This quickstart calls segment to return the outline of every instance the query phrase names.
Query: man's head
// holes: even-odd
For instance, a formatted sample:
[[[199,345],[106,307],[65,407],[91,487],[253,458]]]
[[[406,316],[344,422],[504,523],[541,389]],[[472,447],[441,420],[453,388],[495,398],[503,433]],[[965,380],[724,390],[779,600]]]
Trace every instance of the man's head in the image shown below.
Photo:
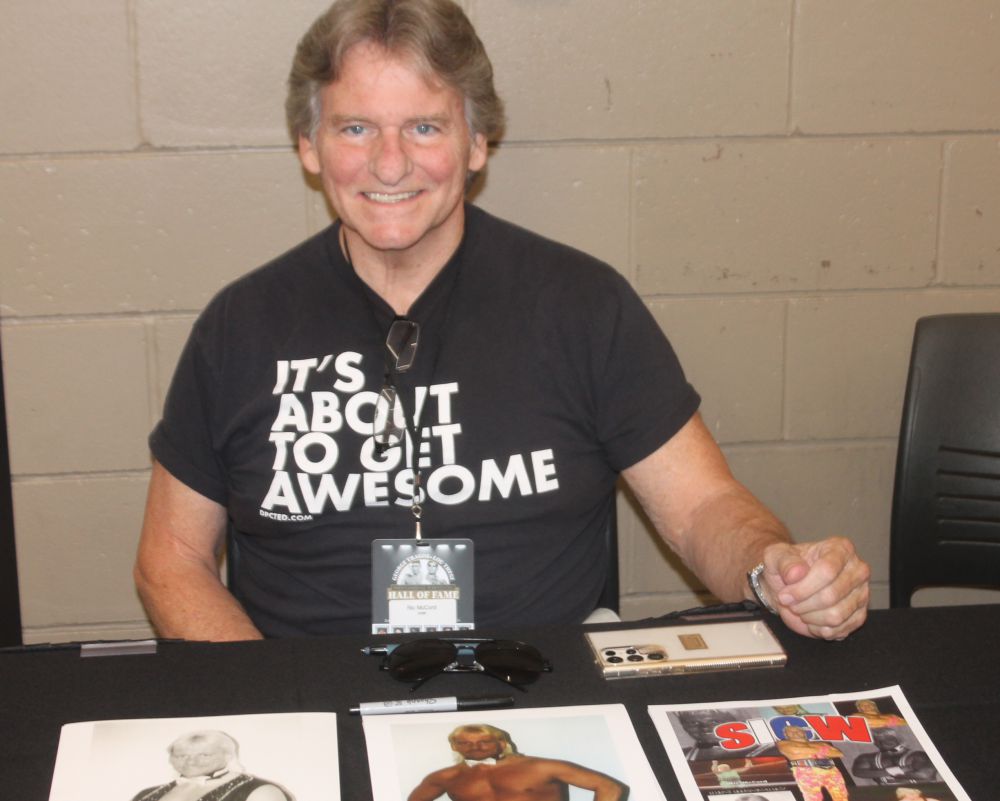
[[[883,728],[876,728],[872,730],[873,739],[878,748],[883,751],[893,750],[902,747],[902,743],[898,733],[894,728],[888,727]]]
[[[806,742],[810,739],[809,732],[803,727],[792,725],[786,725],[783,730],[783,739],[794,742]]]
[[[168,751],[170,763],[180,776],[187,778],[210,775],[227,768],[234,769],[238,755],[238,745],[233,738],[221,731],[198,731],[181,736],[168,747]]]
[[[875,716],[880,714],[879,707],[875,701],[868,699],[863,699],[856,701],[856,709],[862,714],[868,716]]]
[[[466,117],[472,133],[494,141],[503,129],[503,106],[494,89],[492,67],[482,44],[461,8],[451,0],[339,0],[316,20],[299,43],[288,81],[286,112],[289,129],[294,141],[314,138],[321,118],[321,90],[340,77],[346,53],[355,45],[366,42],[377,45],[392,55],[417,65],[427,79],[437,81],[457,91],[464,100]]]
[[[451,732],[448,737],[451,748],[464,759],[480,760],[488,758],[498,758],[518,753],[507,732],[496,727],[486,724],[471,724],[458,727]]]
[[[716,745],[720,742],[720,738],[715,731],[716,727],[724,723],[731,722],[733,718],[729,714],[720,710],[685,710],[677,713],[677,718],[685,732],[699,745]]]

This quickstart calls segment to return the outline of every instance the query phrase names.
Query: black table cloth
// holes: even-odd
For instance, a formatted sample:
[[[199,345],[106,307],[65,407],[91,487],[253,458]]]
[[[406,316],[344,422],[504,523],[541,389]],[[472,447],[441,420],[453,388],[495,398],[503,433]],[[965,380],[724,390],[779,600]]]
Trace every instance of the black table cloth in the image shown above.
[[[342,796],[348,801],[372,799],[361,719],[346,712],[361,701],[507,692],[502,682],[479,675],[445,675],[434,678],[411,695],[408,687],[378,670],[378,659],[359,653],[374,637],[357,636],[222,644],[161,642],[155,654],[82,658],[78,647],[0,651],[0,784],[4,798],[32,801],[47,799],[62,723],[88,720],[308,711],[337,712]],[[511,691],[518,707],[624,703],[655,774],[670,801],[683,797],[646,708],[648,704],[725,701],[855,692],[898,684],[942,755],[973,800],[993,801],[1000,793],[988,767],[1000,752],[1000,605],[872,611],[865,626],[842,642],[820,642],[797,636],[771,617],[770,622],[790,655],[787,667],[779,668],[605,681],[600,675],[579,627],[513,628],[505,631],[477,632],[477,636],[495,635],[525,640],[537,646],[555,666],[526,692]],[[624,628],[657,624],[657,620],[615,625]]]

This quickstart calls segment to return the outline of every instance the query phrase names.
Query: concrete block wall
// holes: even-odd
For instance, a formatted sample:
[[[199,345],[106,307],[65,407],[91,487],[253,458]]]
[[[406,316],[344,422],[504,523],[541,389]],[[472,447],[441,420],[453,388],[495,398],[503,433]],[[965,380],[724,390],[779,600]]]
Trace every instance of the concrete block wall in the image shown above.
[[[494,151],[476,202],[495,213],[596,254],[622,270],[648,302],[705,398],[703,412],[740,478],[778,511],[800,537],[850,534],[874,568],[874,605],[887,604],[888,528],[896,439],[913,323],[923,314],[1000,309],[1000,3],[987,0],[464,0],[492,57],[510,120],[505,139]],[[23,615],[27,641],[142,636],[150,632],[129,579],[149,465],[144,437],[156,420],[176,357],[195,314],[219,287],[329,223],[326,204],[300,170],[283,128],[283,87],[295,42],[327,0],[87,0],[7,0],[0,36],[0,97],[7,112],[0,128],[0,313]],[[623,609],[632,618],[690,605],[702,598],[696,581],[654,542],[627,497],[620,503]],[[928,603],[995,598],[945,590]]]

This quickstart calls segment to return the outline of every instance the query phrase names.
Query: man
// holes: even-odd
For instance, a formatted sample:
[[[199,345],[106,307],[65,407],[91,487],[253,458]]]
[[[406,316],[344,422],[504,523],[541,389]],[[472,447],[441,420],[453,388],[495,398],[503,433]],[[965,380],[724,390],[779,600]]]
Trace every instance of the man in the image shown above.
[[[783,732],[783,739],[777,743],[778,750],[789,761],[794,779],[802,795],[803,801],[824,801],[824,792],[829,795],[831,801],[850,801],[850,796],[844,777],[834,760],[843,758],[843,754],[839,749],[827,742],[809,740],[810,734],[803,726],[785,725]]]
[[[221,292],[201,315],[179,363],[162,419],[150,439],[155,459],[135,573],[137,585],[152,622],[162,636],[219,640],[361,631],[371,626],[371,539],[412,536],[416,517],[427,537],[468,537],[476,545],[476,625],[579,622],[593,609],[606,575],[602,534],[618,477],[623,474],[659,533],[721,600],[761,597],[792,629],[809,636],[840,639],[864,622],[870,570],[844,538],[794,545],[782,524],[736,481],[697,412],[699,399],[647,309],[616,271],[582,254],[519,229],[463,203],[467,180],[487,164],[487,142],[500,134],[503,116],[486,53],[462,10],[450,0],[341,0],[318,19],[299,45],[289,82],[288,117],[304,168],[318,177],[339,222]],[[240,564],[228,591],[218,578],[217,559],[228,537]],[[407,331],[412,350],[397,349],[394,320]]]
[[[879,785],[892,785],[906,783],[918,783],[937,779],[937,770],[926,752],[909,748],[895,728],[883,727],[871,729],[875,745],[879,750],[875,753],[863,753],[856,758],[851,766],[851,771],[855,776],[868,779]]]
[[[408,801],[433,801],[446,794],[453,801],[562,801],[568,797],[568,787],[576,787],[593,791],[595,801],[616,801],[627,796],[627,787],[605,775],[566,761],[525,756],[519,753],[507,732],[488,724],[460,726],[450,733],[449,742],[459,761],[456,765],[432,772],[408,795]]]
[[[714,709],[679,710],[676,714],[677,720],[683,730],[694,741],[684,749],[685,759],[689,762],[698,762],[707,760],[730,759],[741,756],[745,761],[748,757],[773,755],[776,749],[770,744],[756,744],[738,751],[723,747],[722,740],[716,731],[719,726],[739,720],[736,714],[728,710]]]
[[[168,747],[169,761],[179,777],[166,784],[146,789],[134,796],[133,801],[195,801],[209,798],[213,801],[294,801],[292,796],[278,785],[246,774],[238,761],[238,745],[232,737],[222,731],[201,731],[182,735]]]

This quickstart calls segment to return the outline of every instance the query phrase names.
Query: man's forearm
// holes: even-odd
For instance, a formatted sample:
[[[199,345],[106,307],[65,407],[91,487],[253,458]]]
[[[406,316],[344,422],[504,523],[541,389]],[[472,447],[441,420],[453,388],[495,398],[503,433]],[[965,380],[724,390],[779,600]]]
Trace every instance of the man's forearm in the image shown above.
[[[617,782],[609,780],[594,790],[594,801],[618,801],[625,797],[625,790],[624,786]]]
[[[140,597],[157,633],[160,637],[196,640],[225,641],[261,639],[262,635],[236,600],[221,583],[217,576],[198,565],[186,565],[165,570],[145,567],[140,559],[134,571],[136,584]]]
[[[747,598],[746,571],[757,563],[768,545],[791,540],[787,530],[731,473],[724,457],[699,416],[695,415],[674,437],[645,459],[625,470],[623,474],[659,534],[694,572],[710,591],[722,600],[731,601]]]
[[[738,484],[730,489],[707,500],[692,516],[689,529],[678,536],[678,549],[683,560],[702,580],[710,591],[722,601],[753,600],[746,578],[746,572],[760,561],[767,546],[777,543],[792,541],[787,528],[747,490]]]

